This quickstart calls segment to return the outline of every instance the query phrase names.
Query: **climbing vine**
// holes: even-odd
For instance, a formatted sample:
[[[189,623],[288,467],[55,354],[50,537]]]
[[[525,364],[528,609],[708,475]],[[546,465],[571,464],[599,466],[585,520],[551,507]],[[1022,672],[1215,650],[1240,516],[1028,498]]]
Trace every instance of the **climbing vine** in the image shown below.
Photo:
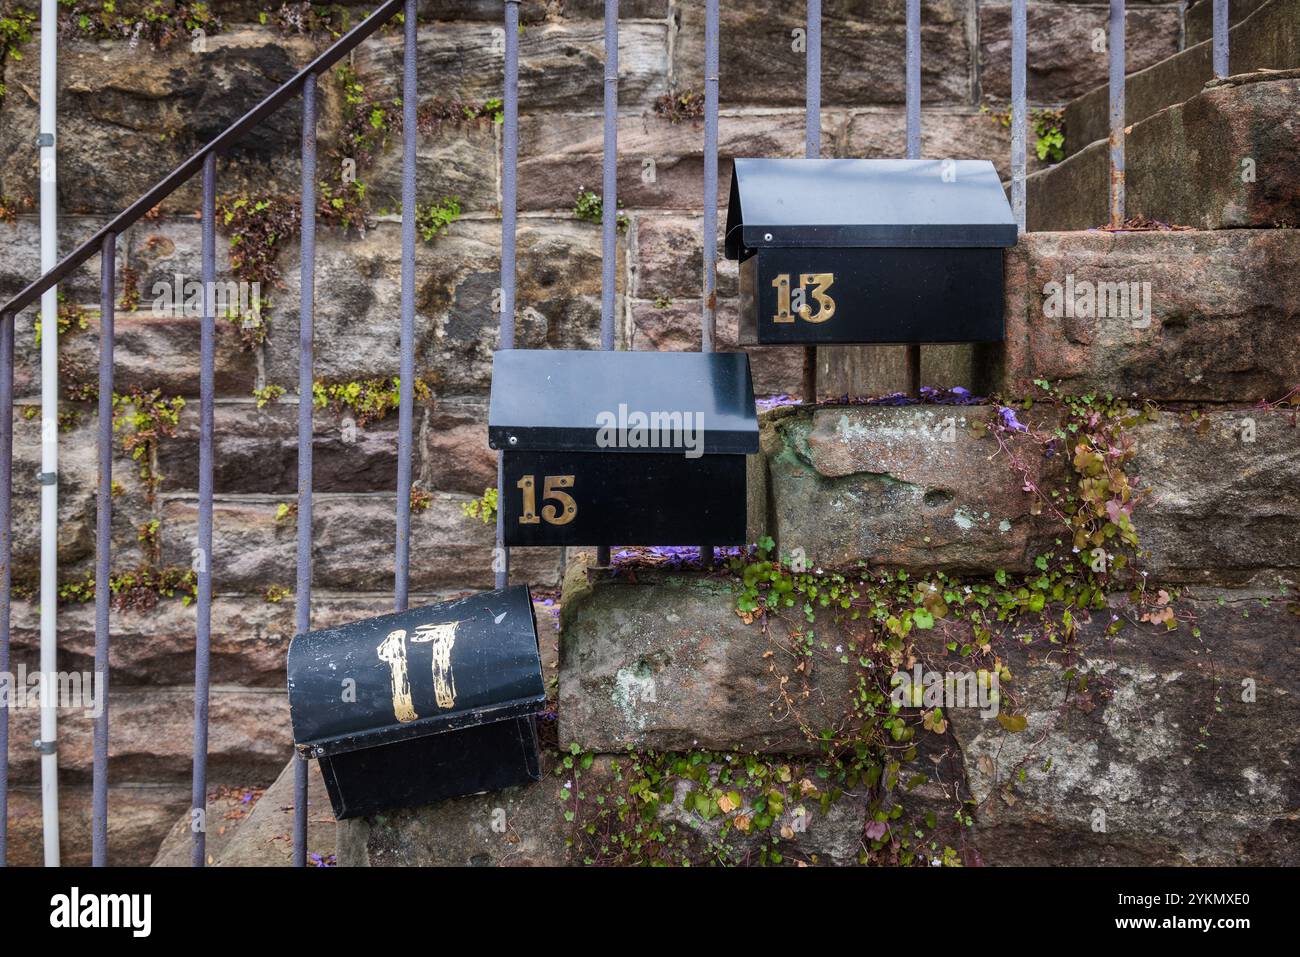
[[[60,0],[59,23],[61,33],[66,36],[90,40],[121,39],[147,42],[163,50],[178,40],[190,43],[198,30],[207,37],[222,32],[223,23],[206,2],[182,2],[174,0]]]
[[[460,504],[462,512],[467,519],[478,520],[487,525],[495,523],[498,509],[498,490],[494,487],[489,487],[484,489],[482,496]]]
[[[157,447],[161,437],[175,437],[181,411],[185,405],[184,397],[177,396],[165,397],[160,389],[145,390],[133,386],[128,392],[121,394],[115,392],[113,396],[113,430],[122,434],[122,447],[138,465],[140,477],[150,490],[156,489],[163,477],[155,471]]]
[[[757,648],[778,690],[775,705],[820,755],[806,760],[732,752],[632,753],[603,767],[575,747],[561,754],[557,771],[566,820],[574,824],[570,846],[588,864],[749,863],[811,863],[810,852],[795,839],[810,815],[825,814],[848,794],[867,806],[857,861],[868,864],[962,864],[972,854],[964,835],[974,821],[974,799],[958,785],[939,785],[922,753],[938,761],[957,760],[945,710],[912,686],[899,695],[894,676],[933,655],[964,666],[997,701],[997,721],[1007,735],[1031,731],[1029,716],[1015,686],[1007,643],[1043,642],[1058,649],[1066,691],[1061,709],[1089,710],[1111,693],[1110,680],[1081,661],[1073,649],[1081,625],[1103,614],[1108,637],[1131,621],[1189,628],[1199,638],[1193,615],[1175,612],[1176,592],[1149,590],[1136,564],[1139,540],[1132,513],[1144,490],[1126,470],[1136,450],[1129,430],[1154,416],[1154,406],[1098,395],[1069,396],[1042,381],[1035,396],[1001,403],[991,421],[971,424],[971,437],[989,442],[991,461],[999,463],[1030,500],[1030,512],[1056,520],[1060,534],[1024,571],[997,570],[987,577],[869,567],[823,568],[799,554],[781,554],[771,537],[727,560],[737,615],[764,636]],[[806,703],[812,671],[849,668],[852,692],[837,719],[812,716]],[[997,793],[1010,803],[1025,775],[1027,756],[1000,779]],[[1034,456],[1066,462],[1065,478],[1043,485]],[[1051,406],[1046,425],[1026,426],[1030,409]],[[1125,611],[1113,611],[1109,596],[1127,592]],[[922,786],[930,790],[925,800],[903,800]],[[932,797],[935,786],[947,796],[942,803]]]
[[[318,408],[328,408],[337,413],[348,411],[354,416],[358,427],[364,427],[370,423],[382,420],[398,409],[400,402],[400,377],[393,376],[337,383],[315,382],[313,388],[313,405]],[[428,401],[432,395],[429,384],[418,377],[413,384],[413,397],[418,402]]]
[[[603,200],[600,195],[583,187],[579,187],[573,211],[574,217],[583,221],[598,224],[603,223]],[[626,214],[619,212],[616,218],[617,231],[624,232],[630,227],[630,221]],[[619,200],[619,209],[623,203]]]
[[[0,11],[0,79],[2,79],[6,63],[10,60],[23,60],[21,47],[32,39],[31,29],[36,20],[35,13],[21,6],[16,6],[6,11]],[[0,197],[0,220],[12,221],[13,202],[7,197]],[[4,83],[0,81],[0,103],[2,103],[7,91]]]
[[[1035,140],[1035,152],[1039,160],[1054,163],[1064,160],[1064,113],[1061,109],[1038,108],[1028,111],[1028,120],[1034,132]],[[1004,129],[1011,125],[1011,110],[992,111],[987,105],[983,105],[980,110]]]
[[[179,598],[186,607],[195,600],[197,591],[197,575],[192,569],[160,568],[146,564],[132,571],[110,574],[109,585],[112,594],[111,607],[117,610],[148,611],[156,607],[162,598]],[[60,604],[90,603],[96,596],[96,580],[93,571],[82,576],[60,583],[58,593]]]
[[[655,112],[675,124],[688,119],[698,119],[703,117],[705,105],[703,95],[693,89],[675,90],[658,98],[654,105]]]
[[[436,202],[432,201],[416,205],[416,227],[424,242],[430,243],[438,236],[446,232],[450,225],[460,219],[461,209],[458,197],[452,196]]]

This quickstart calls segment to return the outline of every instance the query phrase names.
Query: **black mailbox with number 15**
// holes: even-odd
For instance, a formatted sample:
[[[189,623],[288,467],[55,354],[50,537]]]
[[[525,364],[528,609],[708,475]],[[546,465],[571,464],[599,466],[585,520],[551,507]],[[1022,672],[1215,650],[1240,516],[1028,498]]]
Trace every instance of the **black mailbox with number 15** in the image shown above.
[[[495,353],[489,415],[489,445],[504,454],[500,509],[506,545],[734,545],[746,542],[746,456],[758,451],[758,430],[748,357],[743,353],[632,352],[541,350],[505,350]]]
[[[740,261],[740,344],[834,344],[984,342],[1003,339],[1003,248],[1015,245],[1018,230],[995,168],[985,160],[737,159],[734,163],[725,239],[726,256]]]

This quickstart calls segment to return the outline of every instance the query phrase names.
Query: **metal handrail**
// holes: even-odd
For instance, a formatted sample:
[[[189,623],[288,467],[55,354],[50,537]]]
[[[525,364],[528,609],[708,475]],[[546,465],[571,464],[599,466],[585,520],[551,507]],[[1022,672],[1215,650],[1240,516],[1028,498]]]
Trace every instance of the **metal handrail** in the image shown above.
[[[295,95],[308,78],[321,75],[391,19],[404,5],[404,0],[388,0],[363,21],[329,47],[301,71],[270,94],[241,118],[196,152],[57,264],[0,307],[0,322],[12,318],[101,250],[106,237],[120,235],[199,171],[207,156],[228,150],[246,133]]]

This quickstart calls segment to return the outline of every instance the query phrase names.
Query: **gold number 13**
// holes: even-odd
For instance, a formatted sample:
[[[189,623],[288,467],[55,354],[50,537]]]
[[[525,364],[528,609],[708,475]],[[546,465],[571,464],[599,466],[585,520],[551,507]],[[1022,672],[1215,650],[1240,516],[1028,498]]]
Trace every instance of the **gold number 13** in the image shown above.
[[[817,303],[818,311],[814,315],[806,302],[802,303],[797,311],[799,317],[811,323],[822,323],[834,317],[836,306],[835,301],[827,292],[834,280],[834,273],[817,273],[815,274],[800,274],[799,287],[801,294],[806,287],[812,286],[811,297]],[[792,310],[791,274],[779,274],[771,283],[777,291],[777,311],[772,321],[778,323],[791,323],[795,321],[795,314]]]
[[[543,501],[552,500],[559,505],[543,504],[539,515],[536,506],[536,484],[534,474],[525,474],[516,484],[522,493],[522,513],[519,519],[520,524],[538,524],[544,519],[548,524],[561,525],[569,523],[576,517],[577,503],[569,493],[562,490],[574,487],[575,475],[544,476],[542,495]]]

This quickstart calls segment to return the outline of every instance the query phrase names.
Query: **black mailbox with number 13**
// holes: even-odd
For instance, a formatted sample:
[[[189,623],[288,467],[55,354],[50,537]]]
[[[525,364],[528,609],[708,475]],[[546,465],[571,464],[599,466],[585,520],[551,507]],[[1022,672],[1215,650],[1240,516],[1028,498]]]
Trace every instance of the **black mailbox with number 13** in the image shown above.
[[[1003,248],[1016,245],[1017,227],[994,166],[984,160],[735,159],[725,235],[726,255],[740,261],[740,343],[745,345],[988,342],[1003,339]]]

